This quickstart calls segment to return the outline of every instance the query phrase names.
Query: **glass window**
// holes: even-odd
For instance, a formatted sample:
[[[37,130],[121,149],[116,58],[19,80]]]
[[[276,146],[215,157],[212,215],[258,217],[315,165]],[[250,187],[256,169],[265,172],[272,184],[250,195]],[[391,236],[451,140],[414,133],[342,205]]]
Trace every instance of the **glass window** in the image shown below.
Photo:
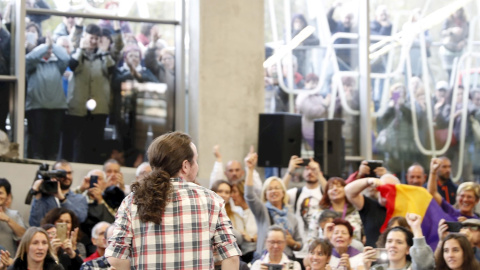
[[[137,1],[125,0],[97,0],[93,1],[85,0],[73,0],[69,1],[61,0],[27,0],[27,7],[45,9],[49,9],[66,12],[81,12],[85,13],[105,15],[127,17],[134,17],[155,19],[168,20],[175,20],[175,0],[141,0]],[[38,23],[38,19],[42,21],[50,17],[47,15],[28,15],[35,21]]]
[[[175,58],[174,35],[174,26],[169,25],[52,16],[42,22],[41,27],[32,23],[26,25],[27,52],[26,59],[26,70],[27,82],[25,114],[28,123],[25,131],[26,145],[26,157],[38,159],[56,159],[61,158],[75,162],[100,164],[112,156],[123,161],[122,165],[136,166],[144,160],[145,148],[153,138],[173,129],[174,112]]]
[[[15,11],[14,2],[0,1],[0,76],[5,75],[14,75],[14,65],[15,61],[14,57],[15,53],[15,46],[13,46],[15,38],[15,28],[12,24],[15,20]]]
[[[1,81],[0,79],[0,129],[8,135],[9,141],[12,141],[13,137],[13,124],[14,126],[12,114],[13,110],[13,97],[15,82]]]
[[[358,26],[369,22],[371,34],[370,39],[371,96],[372,104],[368,106],[372,116],[371,136],[364,136],[368,140],[373,139],[373,159],[382,159],[386,168],[404,180],[408,169],[415,161],[427,170],[431,156],[445,155],[452,160],[452,179],[480,180],[480,167],[474,162],[478,157],[480,141],[480,130],[478,123],[480,119],[480,93],[480,60],[474,53],[470,59],[467,53],[477,51],[479,45],[477,3],[471,2],[464,6],[459,1],[405,1],[401,3],[384,1],[370,1],[370,18],[368,22],[358,22],[358,1],[290,1],[288,6],[286,1],[267,0],[265,4],[265,42],[266,50],[265,75],[265,112],[290,112],[301,113],[303,117],[302,127],[307,149],[311,149],[313,136],[312,121],[317,118],[340,118],[344,120],[342,135],[345,139],[345,151],[347,156],[360,156],[360,111],[358,89]]]

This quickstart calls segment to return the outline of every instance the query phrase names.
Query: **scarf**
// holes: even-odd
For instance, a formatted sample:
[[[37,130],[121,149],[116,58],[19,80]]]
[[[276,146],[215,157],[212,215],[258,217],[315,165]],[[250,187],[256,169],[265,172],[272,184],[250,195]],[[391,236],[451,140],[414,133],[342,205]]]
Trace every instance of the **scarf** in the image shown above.
[[[267,200],[266,204],[269,214],[273,222],[273,224],[278,225],[287,230],[293,235],[293,230],[289,227],[289,223],[287,218],[288,210],[286,206],[284,204],[282,209],[279,209],[275,207],[269,202]]]

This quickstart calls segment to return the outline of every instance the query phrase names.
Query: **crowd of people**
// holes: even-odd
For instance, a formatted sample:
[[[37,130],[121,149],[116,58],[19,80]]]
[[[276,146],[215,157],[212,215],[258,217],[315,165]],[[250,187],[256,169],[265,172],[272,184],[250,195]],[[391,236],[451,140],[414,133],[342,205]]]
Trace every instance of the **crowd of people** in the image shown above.
[[[422,76],[422,51],[419,34],[402,39],[402,46],[409,46],[410,68],[402,68],[404,74],[390,79],[390,89],[384,89],[386,79],[372,78],[372,100],[374,104],[376,121],[372,121],[374,152],[385,161],[385,167],[396,174],[404,176],[411,160],[415,160],[424,166],[428,166],[428,161],[418,149],[442,149],[447,146],[446,155],[452,160],[455,170],[461,169],[460,178],[480,180],[480,171],[477,164],[473,163],[479,151],[480,135],[478,125],[480,118],[479,108],[480,93],[479,85],[470,81],[468,98],[462,99],[465,86],[465,73],[458,78],[451,78],[454,59],[458,59],[466,52],[469,24],[464,8],[460,8],[444,21],[440,35],[442,39],[438,49],[432,47],[431,29],[424,31],[426,56],[438,55],[445,71],[445,77],[440,73],[432,77],[433,70],[428,70],[433,91],[429,100]],[[319,82],[319,74],[323,74],[324,70],[315,70],[314,63],[319,57],[304,58],[307,53],[316,49],[318,44],[328,46],[312,34],[298,48],[293,50],[291,62],[285,57],[279,66],[275,64],[265,69],[266,112],[295,112],[302,115],[302,134],[309,148],[314,149],[314,119],[343,118],[342,136],[345,140],[346,155],[359,156],[359,142],[360,118],[351,111],[359,111],[359,92],[356,78],[349,75],[339,75],[330,70],[325,72],[325,82]],[[334,1],[326,16],[331,34],[357,32],[353,12],[350,6],[343,5],[341,1]],[[358,70],[356,49],[346,47],[356,42],[346,38],[337,38],[333,44],[345,46],[334,49],[340,72]],[[381,5],[375,8],[374,17],[370,24],[372,43],[376,43],[381,36],[392,36],[392,19],[386,6]],[[414,9],[403,26],[396,28],[407,33],[418,27],[422,15],[420,9]],[[294,14],[292,18],[292,36],[310,24],[303,14]],[[372,60],[371,69],[373,73],[385,73],[387,60],[385,55]],[[288,88],[310,90],[319,88],[316,93],[302,93],[294,95],[295,103],[289,103],[289,95],[284,86]],[[292,85],[288,85],[289,69],[290,64],[293,72]],[[429,128],[434,125],[434,136],[432,141]],[[462,131],[461,122],[466,117],[466,128]],[[465,138],[463,149],[459,149],[461,137]],[[427,113],[430,109],[433,113],[433,119],[428,118]],[[449,122],[453,122],[453,131],[449,127]],[[462,111],[466,108],[467,113],[463,116]],[[331,68],[331,64],[322,67]],[[418,136],[418,141],[411,139]],[[452,137],[448,144],[447,137]]]
[[[480,217],[474,210],[480,200],[480,185],[474,182],[464,182],[457,186],[451,179],[451,163],[448,157],[432,158],[428,169],[417,162],[411,164],[405,179],[400,179],[382,166],[371,170],[368,161],[362,162],[357,170],[346,179],[336,176],[326,176],[317,162],[311,158],[307,165],[302,158],[293,155],[283,178],[273,177],[263,180],[256,170],[257,156],[252,147],[243,162],[229,160],[224,167],[219,145],[214,147],[215,162],[210,179],[210,191],[196,184],[196,167],[181,167],[180,171],[185,170],[185,176],[169,179],[177,174],[170,172],[166,174],[155,164],[157,154],[164,159],[173,154],[172,149],[152,149],[157,141],[176,133],[170,133],[156,139],[149,148],[149,162],[139,166],[132,185],[127,185],[117,160],[106,160],[102,170],[90,170],[78,187],[72,187],[72,165],[65,160],[57,161],[51,168],[65,171],[65,176],[53,180],[56,188],[46,194],[45,179],[37,179],[30,189],[33,199],[28,223],[11,207],[12,191],[8,180],[0,179],[1,268],[30,269],[42,265],[47,269],[103,269],[122,264],[129,255],[131,266],[171,265],[173,258],[162,261],[144,261],[137,255],[152,252],[141,243],[154,243],[155,235],[163,231],[164,239],[159,241],[163,245],[192,241],[189,226],[197,227],[201,219],[193,219],[189,211],[204,216],[203,200],[193,209],[191,199],[184,201],[179,197],[188,195],[180,190],[198,188],[219,195],[214,199],[221,204],[213,206],[220,215],[217,226],[226,226],[215,241],[237,242],[225,250],[217,244],[211,246],[216,267],[222,268],[222,259],[240,255],[239,269],[264,269],[269,265],[280,265],[286,269],[478,269],[480,258]],[[382,192],[384,187],[408,186],[412,193],[419,191],[429,195],[419,200],[431,201],[441,219],[437,219],[438,224],[421,224],[432,220],[427,214],[418,212],[397,216],[391,214],[390,205],[393,199]],[[181,209],[184,228],[170,227],[170,217],[177,223],[175,209]],[[300,172],[305,185],[292,187],[291,178]],[[200,237],[192,243],[202,250],[208,238]],[[160,199],[167,197],[169,191],[176,195],[168,200]],[[154,249],[157,256],[167,255],[163,251]],[[161,225],[147,229],[149,222]],[[406,201],[402,208],[411,209]],[[174,186],[173,190],[168,187],[169,180]],[[178,147],[178,142],[172,143],[172,147]],[[414,201],[421,205],[425,201]]]
[[[137,111],[144,115],[144,108],[137,106],[139,98],[160,99],[166,101],[165,113],[161,114],[166,120],[164,132],[173,128],[174,55],[173,50],[162,37],[159,25],[152,23],[133,24],[125,21],[93,20],[86,23],[83,18],[63,17],[61,22],[54,29],[46,26],[54,18],[47,15],[37,15],[30,14],[26,17],[25,40],[26,91],[25,100],[25,115],[28,122],[27,133],[26,157],[35,159],[48,160],[66,159],[71,161],[100,164],[115,151],[128,154],[129,158],[126,162],[131,166],[141,164],[144,153],[144,145],[138,146],[138,135]],[[1,27],[0,74],[9,74],[10,66],[10,49],[14,44],[10,37],[11,17],[7,17],[5,26]],[[0,117],[0,128],[6,132],[5,122],[8,105],[8,87],[2,87],[2,113]],[[26,1],[32,8],[51,9],[45,0]],[[119,8],[118,1],[105,1],[104,7],[106,14]],[[12,16],[13,5],[9,5],[4,12]],[[105,132],[107,126],[109,129],[111,134]]]

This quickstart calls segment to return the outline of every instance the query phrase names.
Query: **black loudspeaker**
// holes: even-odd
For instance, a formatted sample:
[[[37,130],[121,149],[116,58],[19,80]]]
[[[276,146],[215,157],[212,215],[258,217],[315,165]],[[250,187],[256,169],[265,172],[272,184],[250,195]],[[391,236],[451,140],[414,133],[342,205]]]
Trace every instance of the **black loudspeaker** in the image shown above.
[[[292,155],[296,155],[300,156],[302,135],[301,132],[301,115],[297,114],[281,113],[275,113],[271,114],[259,114],[259,121],[258,152],[258,165],[264,167],[287,167],[290,159]]]
[[[314,121],[314,152],[315,160],[319,163],[324,174],[330,177],[335,176],[342,177],[345,164],[345,146],[344,148],[345,141],[342,135],[342,131],[343,119],[318,119]]]

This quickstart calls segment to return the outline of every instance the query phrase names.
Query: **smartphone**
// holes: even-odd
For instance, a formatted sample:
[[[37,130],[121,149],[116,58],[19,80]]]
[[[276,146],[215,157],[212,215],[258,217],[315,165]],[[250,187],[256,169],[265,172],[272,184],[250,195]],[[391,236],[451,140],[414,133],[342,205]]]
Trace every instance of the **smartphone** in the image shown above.
[[[268,270],[283,270],[283,265],[281,264],[270,264],[266,263],[268,264],[261,264],[268,267]]]
[[[370,174],[366,177],[376,177],[376,175],[374,171],[376,168],[384,166],[383,165],[383,161],[381,160],[368,160],[367,163],[367,165],[370,169]]]
[[[453,221],[454,222],[447,221],[444,223],[448,225],[448,229],[446,229],[450,232],[459,232],[463,226],[462,223]]]
[[[376,261],[388,261],[388,256],[387,249],[385,248],[375,248],[376,252],[376,253],[375,257]]]
[[[303,158],[303,162],[299,165],[302,166],[308,166],[310,162],[310,158]]]
[[[62,242],[67,239],[67,224],[65,223],[58,223],[55,225],[57,232],[57,238],[59,238],[61,242]]]
[[[90,188],[96,187],[94,186],[96,185],[93,185],[98,183],[98,176],[94,175],[91,175],[90,178]]]

